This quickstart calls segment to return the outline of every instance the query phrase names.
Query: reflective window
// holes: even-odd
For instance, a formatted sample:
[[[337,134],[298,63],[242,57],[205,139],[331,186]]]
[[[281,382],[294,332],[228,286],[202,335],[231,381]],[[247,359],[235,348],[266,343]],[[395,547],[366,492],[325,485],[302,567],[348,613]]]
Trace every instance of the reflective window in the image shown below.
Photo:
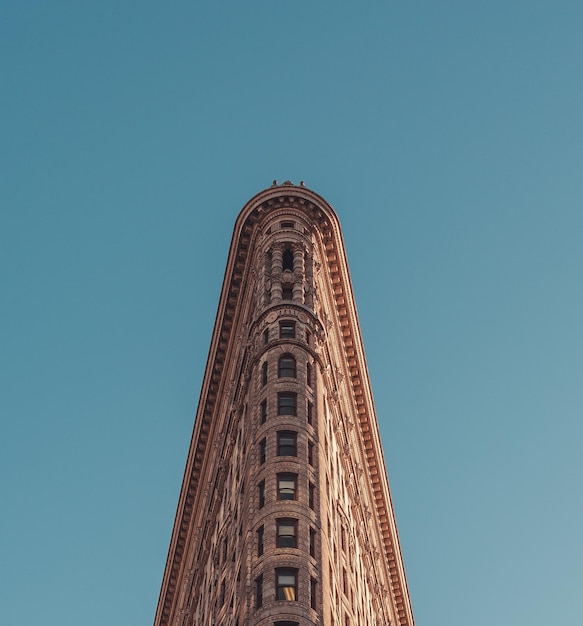
[[[297,548],[297,520],[293,519],[277,519],[277,547],[282,548]]]
[[[297,433],[293,431],[279,431],[277,434],[278,456],[297,456]]]
[[[298,570],[290,568],[278,568],[276,571],[276,600],[294,601],[297,600],[297,576]]]
[[[278,474],[278,500],[297,500],[297,474],[287,474]]]

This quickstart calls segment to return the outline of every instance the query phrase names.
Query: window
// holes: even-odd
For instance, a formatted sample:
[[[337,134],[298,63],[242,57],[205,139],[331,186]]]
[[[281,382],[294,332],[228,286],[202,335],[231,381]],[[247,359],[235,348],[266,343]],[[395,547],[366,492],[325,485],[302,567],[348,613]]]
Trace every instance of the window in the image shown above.
[[[310,363],[306,363],[306,381],[308,386],[312,387],[312,367]]]
[[[315,507],[314,503],[315,497],[315,488],[314,484],[310,482],[309,485],[309,507],[312,509],[316,508]]]
[[[263,341],[264,345],[267,345],[269,341],[269,329],[266,329],[263,333]]]
[[[259,483],[258,488],[258,492],[259,508],[262,508],[265,504],[265,480],[264,480]]]
[[[285,221],[280,223],[280,226],[282,229],[287,228],[295,228],[295,223],[292,221]]]
[[[293,253],[291,249],[286,249],[283,253],[282,259],[283,271],[288,270],[293,271],[294,267],[294,257]]]
[[[296,409],[296,400],[297,394],[293,393],[287,393],[278,393],[278,415],[289,415],[294,416],[297,414]]]
[[[282,548],[297,548],[297,520],[293,519],[277,519],[277,547]]]
[[[260,442],[259,446],[260,448],[260,464],[264,464],[266,460],[266,449],[267,445],[266,438],[263,438]]]
[[[281,321],[279,325],[279,334],[280,338],[295,338],[296,334],[295,329],[295,321],[285,320],[287,321]]]
[[[290,568],[276,568],[276,600],[294,601],[297,600],[297,580],[298,570]]]
[[[309,546],[310,556],[315,557],[315,548],[316,536],[316,532],[314,528],[310,528],[309,535]]]
[[[317,609],[317,603],[316,599],[317,593],[317,583],[316,579],[312,578],[311,577],[310,584],[310,604],[312,609],[315,610]]]
[[[256,608],[261,608],[263,601],[263,575],[261,575],[255,580],[256,590],[255,598],[256,602]]]
[[[285,300],[292,300],[293,298],[293,291],[291,286],[283,286],[282,293],[282,299]]]
[[[307,402],[307,420],[309,424],[313,424],[313,406],[311,402]]]
[[[278,500],[297,500],[297,474],[277,474],[278,486]]]
[[[264,527],[262,524],[257,530],[257,544],[258,548],[257,550],[258,556],[262,556],[264,551]]]
[[[260,416],[261,422],[262,424],[266,422],[267,418],[267,400],[263,400],[261,403],[260,408]]]
[[[277,436],[278,452],[278,456],[297,456],[297,433],[293,431],[278,431]]]
[[[307,344],[310,345],[311,345],[311,333],[307,328],[305,331],[305,339]]]
[[[265,361],[262,366],[262,384],[264,387],[267,383],[268,369],[268,365],[267,361]]]
[[[310,466],[314,466],[314,457],[313,459],[314,453],[314,445],[312,442],[308,442],[308,462]]]
[[[278,377],[296,377],[296,361],[294,357],[290,354],[285,354],[279,359],[278,366]]]

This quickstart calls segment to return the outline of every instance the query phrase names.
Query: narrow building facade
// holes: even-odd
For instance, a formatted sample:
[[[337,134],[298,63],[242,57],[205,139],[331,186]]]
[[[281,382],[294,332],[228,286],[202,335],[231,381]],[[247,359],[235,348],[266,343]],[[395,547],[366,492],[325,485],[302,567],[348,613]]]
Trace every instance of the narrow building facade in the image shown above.
[[[302,185],[275,183],[247,202],[236,221],[154,624],[160,626],[413,626],[414,622],[339,220],[329,203]]]

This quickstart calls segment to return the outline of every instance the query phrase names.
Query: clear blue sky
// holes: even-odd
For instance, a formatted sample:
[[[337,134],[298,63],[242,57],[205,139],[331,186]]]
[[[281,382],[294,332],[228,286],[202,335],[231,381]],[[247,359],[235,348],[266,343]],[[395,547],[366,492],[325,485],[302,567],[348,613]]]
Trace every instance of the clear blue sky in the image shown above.
[[[0,399],[0,554],[2,623],[14,626],[144,626],[153,619],[234,219],[247,199],[276,179],[302,180],[334,205],[342,222],[383,440],[417,626],[543,626],[581,623],[583,424],[583,2],[578,1],[310,2],[4,1],[0,2],[0,268],[1,278]]]

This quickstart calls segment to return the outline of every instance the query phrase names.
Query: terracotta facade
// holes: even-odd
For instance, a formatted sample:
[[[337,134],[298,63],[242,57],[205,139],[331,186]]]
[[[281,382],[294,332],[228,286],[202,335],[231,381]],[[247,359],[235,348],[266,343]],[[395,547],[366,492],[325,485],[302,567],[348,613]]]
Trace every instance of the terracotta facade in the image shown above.
[[[339,222],[327,201],[301,185],[275,184],[252,198],[240,213],[235,226],[155,620],[155,626],[414,626],[413,618]]]

